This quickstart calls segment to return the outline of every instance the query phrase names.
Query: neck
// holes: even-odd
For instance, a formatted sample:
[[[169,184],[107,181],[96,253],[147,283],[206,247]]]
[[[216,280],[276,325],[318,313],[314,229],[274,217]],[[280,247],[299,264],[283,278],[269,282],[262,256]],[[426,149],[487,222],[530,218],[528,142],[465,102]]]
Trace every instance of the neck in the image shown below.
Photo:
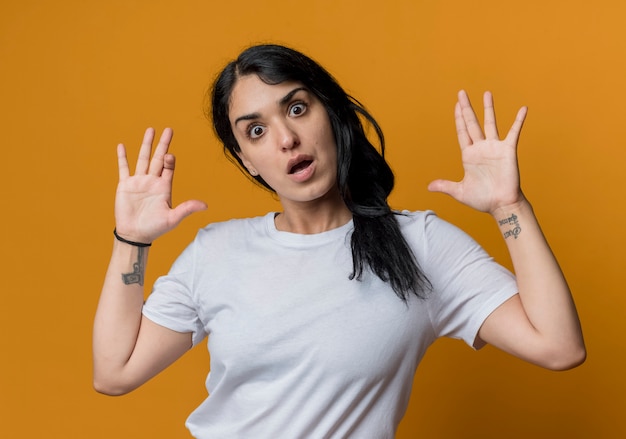
[[[334,229],[342,226],[352,219],[352,214],[340,197],[332,197],[334,198],[302,203],[283,203],[283,212],[277,215],[275,219],[276,228],[281,231],[303,234],[312,234],[319,233]]]

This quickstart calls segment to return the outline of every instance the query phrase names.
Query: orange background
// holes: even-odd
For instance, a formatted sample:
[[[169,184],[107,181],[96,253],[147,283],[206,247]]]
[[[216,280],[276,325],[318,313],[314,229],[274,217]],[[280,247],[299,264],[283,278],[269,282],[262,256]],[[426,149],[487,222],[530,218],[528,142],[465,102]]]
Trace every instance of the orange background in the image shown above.
[[[258,215],[278,207],[268,194],[254,187],[225,159],[202,112],[203,95],[220,67],[253,42],[279,42],[298,48],[324,64],[378,118],[388,138],[388,157],[397,175],[397,188],[391,199],[394,208],[433,209],[470,233],[507,266],[505,247],[492,220],[424,188],[434,177],[460,178],[460,165],[452,114],[457,89],[466,88],[477,104],[484,89],[493,90],[502,133],[508,128],[519,105],[530,106],[520,148],[523,184],[570,282],[584,326],[589,356],[583,367],[562,374],[541,370],[488,347],[477,354],[460,342],[443,340],[433,346],[416,374],[413,399],[396,437],[453,438],[625,438],[626,296],[623,291],[624,255],[624,168],[626,5],[617,1],[399,1],[327,0],[303,2],[243,0],[231,2],[134,0],[82,1],[4,1],[0,5],[0,58],[2,239],[0,330],[0,438],[185,438],[184,418],[204,397],[208,358],[204,345],[195,349],[159,377],[128,396],[113,398],[96,394],[91,388],[91,330],[93,317],[112,242],[114,192],[117,178],[115,144],[125,142],[134,153],[146,126],[175,127],[174,150],[178,157],[175,198],[201,198],[211,206],[156,243],[147,273],[151,281],[164,272],[200,226],[211,221]]]

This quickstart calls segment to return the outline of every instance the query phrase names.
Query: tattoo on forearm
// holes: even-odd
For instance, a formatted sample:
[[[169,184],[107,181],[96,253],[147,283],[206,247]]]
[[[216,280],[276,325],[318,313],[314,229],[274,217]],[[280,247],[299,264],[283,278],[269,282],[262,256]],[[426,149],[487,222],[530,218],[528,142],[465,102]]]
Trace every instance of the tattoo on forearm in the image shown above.
[[[507,226],[513,227],[503,233],[504,238],[506,239],[512,236],[516,240],[520,234],[522,230],[519,224],[518,218],[514,213],[509,217],[501,220],[497,220],[500,227]]]
[[[144,251],[145,251],[143,247],[138,247],[138,251],[137,260],[133,265],[133,272],[129,273],[123,273],[122,276],[123,283],[127,285],[136,284],[143,286],[144,282],[144,274],[145,270],[144,259]]]

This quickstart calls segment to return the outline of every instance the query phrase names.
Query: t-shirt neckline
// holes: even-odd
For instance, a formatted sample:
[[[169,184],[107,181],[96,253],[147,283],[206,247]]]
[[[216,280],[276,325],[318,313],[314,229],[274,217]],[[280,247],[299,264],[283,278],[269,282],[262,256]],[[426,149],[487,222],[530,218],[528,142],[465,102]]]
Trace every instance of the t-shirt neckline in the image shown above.
[[[276,228],[275,221],[276,212],[270,212],[264,217],[266,231],[271,238],[278,241],[289,244],[303,245],[320,244],[336,240],[338,238],[346,236],[349,231],[353,228],[353,220],[351,219],[345,224],[336,228],[323,232],[312,234],[303,234],[281,231]]]

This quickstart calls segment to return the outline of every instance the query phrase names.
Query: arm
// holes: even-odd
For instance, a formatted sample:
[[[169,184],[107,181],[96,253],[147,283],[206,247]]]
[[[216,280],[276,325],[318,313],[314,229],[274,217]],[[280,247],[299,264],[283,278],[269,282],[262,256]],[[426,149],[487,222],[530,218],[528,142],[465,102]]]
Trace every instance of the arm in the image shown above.
[[[144,291],[143,286],[149,247],[138,247],[114,239],[113,252],[102,290],[94,322],[93,342],[94,386],[99,392],[116,395],[125,393],[137,387],[169,365],[191,347],[191,334],[177,333],[154,323],[142,316]],[[175,158],[167,153],[173,132],[166,128],[151,158],[154,130],[148,129],[145,133],[134,176],[130,175],[124,145],[118,145],[119,180],[115,205],[116,230],[121,237],[130,241],[150,243],[159,236],[172,229],[189,214],[206,208],[205,204],[196,200],[184,202],[175,208],[171,208],[171,192]]]
[[[521,190],[517,160],[517,144],[526,113],[526,107],[520,110],[513,125],[505,138],[500,140],[497,130],[491,94],[485,92],[484,101],[485,113],[484,134],[465,92],[460,92],[455,111],[456,126],[462,153],[465,174],[461,183],[438,179],[429,185],[429,190],[443,192],[469,206],[492,215],[500,228],[510,253],[516,275],[519,293],[496,309],[485,321],[480,329],[478,343],[486,342],[527,361],[555,370],[569,369],[582,363],[586,355],[579,319],[567,283],[538,223],[531,206]]]

